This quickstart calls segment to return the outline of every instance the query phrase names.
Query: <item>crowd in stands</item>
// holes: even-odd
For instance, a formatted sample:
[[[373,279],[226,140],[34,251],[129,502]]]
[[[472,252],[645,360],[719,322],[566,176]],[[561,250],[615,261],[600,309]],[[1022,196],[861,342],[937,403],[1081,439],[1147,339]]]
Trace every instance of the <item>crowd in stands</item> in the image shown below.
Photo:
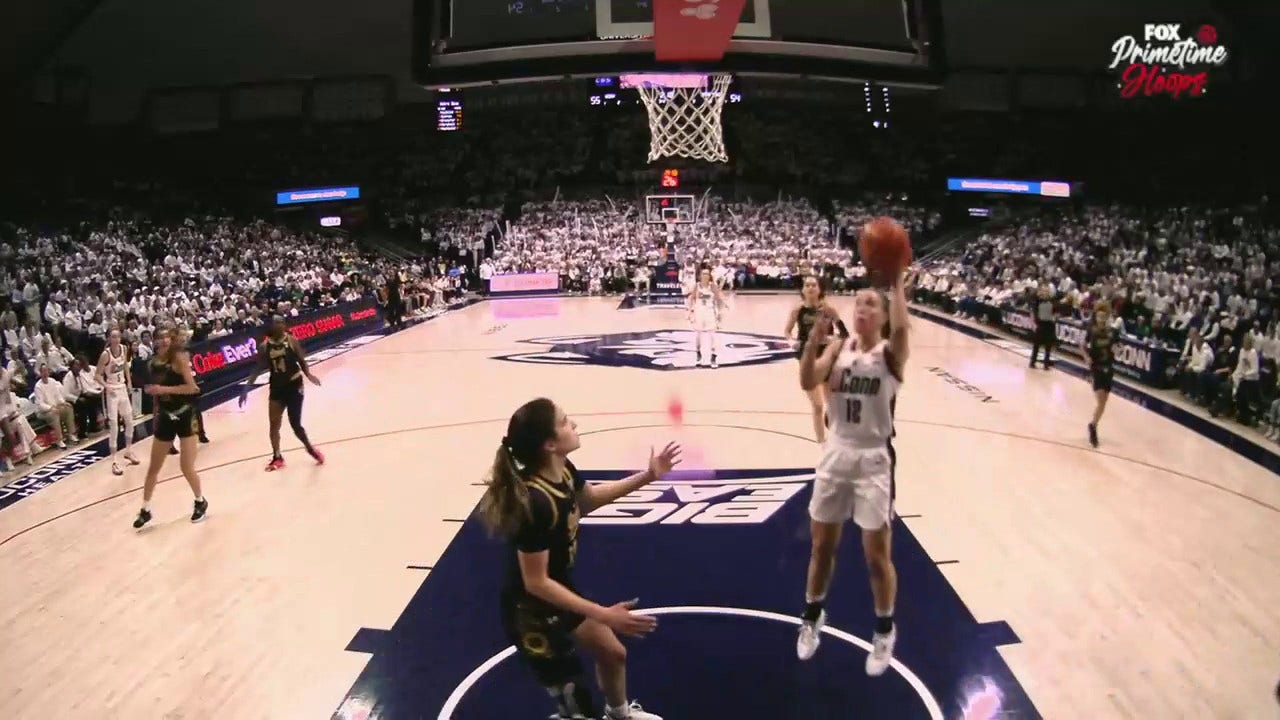
[[[823,216],[808,199],[779,199],[767,202],[731,201],[710,196],[700,199],[695,222],[674,227],[674,246],[678,260],[690,275],[694,267],[708,267],[731,288],[791,288],[803,274],[818,273],[828,278],[836,291],[846,288],[848,279],[862,272],[854,257],[855,229],[874,216],[891,213],[919,233],[931,231],[939,222],[938,213],[902,202],[867,200],[840,203],[836,217]],[[649,222],[641,202],[603,200],[526,203],[492,258],[481,264],[480,275],[484,280],[496,274],[531,272],[558,272],[562,277],[562,286],[576,292],[617,293],[649,285],[653,268],[663,261],[667,243],[667,226]]]
[[[933,259],[921,273],[916,296],[960,316],[1000,324],[1004,310],[1028,310],[1042,290],[1055,299],[1059,316],[1086,320],[1096,302],[1107,301],[1114,310],[1112,325],[1124,337],[1152,347],[1168,349],[1177,355],[1177,384],[1185,398],[1205,406],[1214,416],[1230,416],[1247,425],[1261,424],[1267,436],[1280,441],[1280,394],[1277,390],[1277,364],[1280,360],[1280,228],[1266,220],[1265,207],[1231,210],[1186,207],[1152,210],[1113,205],[1104,207],[1053,207],[977,238],[952,255]]]
[[[0,245],[0,349],[6,361],[0,369],[0,409],[12,452],[30,461],[30,419],[50,426],[61,444],[60,424],[68,425],[69,437],[100,428],[100,403],[90,402],[103,392],[94,370],[109,333],[118,330],[131,360],[135,388],[144,385],[145,363],[153,354],[156,328],[174,328],[193,343],[266,326],[273,314],[288,317],[373,295],[392,273],[402,276],[411,312],[422,312],[453,294],[452,286],[428,286],[423,279],[446,271],[417,261],[394,267],[384,258],[371,257],[344,235],[301,232],[263,221],[239,222],[223,217],[192,218],[171,226],[118,212],[113,219],[97,224],[86,222],[58,231],[24,227],[10,228],[11,238]],[[64,424],[61,403],[52,403],[52,390],[42,395],[39,379],[47,375],[62,385],[67,404],[77,412]]]
[[[464,132],[435,134],[429,106],[368,123],[246,125],[197,136],[50,136],[51,160],[8,175],[23,215],[0,234],[0,346],[15,407],[27,408],[42,367],[64,379],[92,366],[109,330],[118,327],[136,359],[149,357],[154,328],[180,326],[196,341],[262,325],[271,314],[291,314],[375,293],[389,309],[388,279],[397,275],[400,312],[429,313],[502,272],[557,272],[568,289],[595,294],[645,288],[666,247],[666,229],[645,223],[642,195],[657,192],[655,168],[647,162],[648,128],[639,106],[598,113],[580,109],[521,107],[517,123],[507,111],[468,114]],[[1216,412],[1280,426],[1280,417],[1266,401],[1275,395],[1277,235],[1262,212],[1167,208],[1173,198],[1219,192],[1219,184],[1198,182],[1246,135],[1206,138],[1213,150],[1185,156],[1160,151],[1196,124],[1195,111],[1151,123],[1059,115],[1030,120],[1010,115],[913,113],[896,105],[892,133],[842,112],[801,113],[749,99],[725,110],[725,136],[733,162],[713,165],[671,161],[700,200],[698,222],[676,229],[676,257],[687,267],[709,265],[728,287],[788,287],[804,274],[822,273],[839,292],[862,273],[854,255],[858,229],[870,217],[889,214],[903,222],[917,239],[928,239],[940,230],[937,190],[948,175],[1090,178],[1100,195],[1161,197],[1147,206],[1069,207],[1014,218],[925,269],[921,296],[966,315],[1025,304],[1028,294],[1048,286],[1067,315],[1084,316],[1099,297],[1115,302],[1122,330],[1134,338],[1175,348],[1181,356],[1181,388]],[[373,226],[409,240],[413,259],[376,258],[343,235],[299,231],[281,222],[232,220],[264,214],[264,201],[276,189],[354,182],[366,186]],[[1236,193],[1259,172],[1244,165],[1233,170],[1231,187]],[[146,207],[146,217],[118,212],[105,221],[105,207]],[[79,430],[92,429],[94,417],[80,416]]]

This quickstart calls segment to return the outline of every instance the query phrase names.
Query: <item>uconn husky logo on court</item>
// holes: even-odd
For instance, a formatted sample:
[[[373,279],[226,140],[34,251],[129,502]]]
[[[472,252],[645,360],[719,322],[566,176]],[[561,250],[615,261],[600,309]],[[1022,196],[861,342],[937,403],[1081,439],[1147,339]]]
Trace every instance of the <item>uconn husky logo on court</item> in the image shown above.
[[[664,370],[694,368],[697,361],[696,334],[690,330],[659,330],[655,331],[547,337],[521,341],[534,345],[544,345],[545,349],[500,356],[495,359],[517,362],[548,364],[585,364],[636,367]],[[761,364],[792,357],[794,353],[791,343],[786,338],[749,333],[717,332],[716,336],[717,358],[720,366]]]

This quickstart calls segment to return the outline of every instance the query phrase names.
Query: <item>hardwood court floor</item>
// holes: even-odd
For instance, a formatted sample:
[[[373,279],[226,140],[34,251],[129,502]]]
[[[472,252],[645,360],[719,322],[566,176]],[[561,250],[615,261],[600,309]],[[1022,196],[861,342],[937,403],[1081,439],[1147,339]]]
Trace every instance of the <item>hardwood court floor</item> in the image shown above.
[[[670,372],[617,365],[667,355],[658,343],[637,341],[596,363],[561,365],[584,336],[685,328],[679,310],[616,310],[617,299],[574,298],[481,303],[327,361],[317,368],[325,386],[307,389],[306,426],[328,455],[328,465],[315,468],[285,428],[288,468],[273,475],[261,471],[267,457],[265,393],[256,391],[243,411],[225,405],[206,414],[212,444],[202,447],[199,462],[211,508],[206,524],[189,525],[190,496],[172,461],[153,502],[154,526],[139,534],[129,527],[139,503],[143,466],[117,479],[101,463],[0,511],[0,718],[72,718],[326,718],[332,714],[369,658],[344,649],[356,628],[390,628],[429,571],[450,542],[482,493],[479,483],[513,408],[531,397],[545,394],[562,404],[589,435],[574,458],[579,467],[640,468],[649,444],[676,437],[690,445],[689,466],[748,468],[812,467],[816,451],[793,360]],[[1006,620],[1022,641],[1000,651],[1039,712],[1046,718],[1275,718],[1278,714],[1271,692],[1280,669],[1280,478],[1136,404],[1114,398],[1102,427],[1103,447],[1090,450],[1083,434],[1093,397],[1085,383],[1058,372],[1031,371],[1012,353],[917,319],[906,385],[898,402],[899,512],[930,558],[955,561],[940,568],[977,621]],[[792,298],[740,297],[725,322],[726,331],[780,335]],[[687,429],[669,428],[665,407],[674,394],[683,399]],[[561,344],[522,363],[493,358],[549,349],[524,340],[560,336]],[[745,337],[740,355],[769,353]],[[849,298],[834,300],[847,316]]]

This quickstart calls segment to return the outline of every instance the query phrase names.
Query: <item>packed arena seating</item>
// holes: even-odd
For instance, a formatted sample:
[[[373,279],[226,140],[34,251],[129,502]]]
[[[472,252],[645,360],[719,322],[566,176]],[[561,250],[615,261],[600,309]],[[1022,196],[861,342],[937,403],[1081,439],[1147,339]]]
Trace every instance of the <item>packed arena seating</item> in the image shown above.
[[[956,315],[997,325],[1017,325],[1009,315],[1028,312],[1039,290],[1047,287],[1058,301],[1057,316],[1068,321],[1087,319],[1094,304],[1107,299],[1115,309],[1113,324],[1124,341],[1168,356],[1166,378],[1188,398],[1205,406],[1214,416],[1231,415],[1245,424],[1264,423],[1268,437],[1280,438],[1280,406],[1276,372],[1280,354],[1280,325],[1276,322],[1280,300],[1280,230],[1259,207],[1230,210],[1184,207],[1159,209],[1113,206],[1045,208],[998,231],[988,232],[950,254],[929,260],[916,288],[916,297]],[[1059,326],[1059,341],[1076,337]]]
[[[590,201],[562,201],[525,204],[520,219],[500,243],[495,255],[481,271],[482,276],[515,272],[559,272],[563,277],[563,287],[579,292],[622,292],[661,261],[666,243],[666,227],[646,224],[637,202],[606,199]],[[842,277],[854,267],[852,253],[838,245],[830,223],[806,200],[778,200],[771,202],[730,202],[708,195],[696,223],[676,228],[677,257],[687,266],[706,266],[729,278],[736,287],[789,287],[796,276],[827,267]]]
[[[372,295],[383,274],[393,270],[385,260],[370,257],[344,236],[299,232],[263,221],[237,222],[228,218],[206,217],[169,225],[118,212],[112,220],[55,230],[38,227],[13,229],[12,241],[0,245],[4,268],[0,275],[0,291],[4,308],[0,318],[0,339],[11,396],[6,406],[39,430],[43,423],[31,394],[42,366],[48,366],[55,380],[71,379],[74,397],[80,398],[75,379],[92,389],[92,372],[110,331],[118,328],[134,362],[135,387],[143,385],[145,361],[153,354],[153,334],[158,327],[180,328],[194,342],[264,325],[274,313],[287,317]],[[99,426],[91,404],[78,403],[84,431]],[[411,283],[419,282],[425,269],[413,264],[404,269]],[[87,375],[72,372],[73,368],[90,371]]]
[[[43,361],[60,370],[81,354],[92,361],[114,322],[143,358],[149,353],[150,330],[163,323],[185,325],[197,340],[257,325],[272,312],[292,313],[376,292],[382,278],[398,270],[407,312],[420,313],[441,307],[496,273],[554,269],[570,291],[627,292],[660,258],[664,230],[641,223],[639,197],[657,189],[644,114],[636,106],[602,110],[522,107],[516,124],[506,109],[469,113],[464,133],[430,133],[432,107],[416,107],[370,122],[328,124],[275,121],[192,135],[159,136],[137,131],[50,135],[44,156],[37,136],[28,150],[43,161],[8,177],[17,225],[0,229],[1,294],[7,298],[2,345],[18,395],[27,395]],[[941,231],[941,181],[950,174],[1088,179],[1091,196],[1125,197],[1147,204],[1032,212],[1021,206],[1007,222],[927,269],[920,297],[972,316],[1017,307],[1027,290],[1048,279],[1063,296],[1065,315],[1081,316],[1098,295],[1119,296],[1123,329],[1141,342],[1171,348],[1183,390],[1215,410],[1278,425],[1275,395],[1277,234],[1266,209],[1228,213],[1168,206],[1179,198],[1257,197],[1264,159],[1238,150],[1238,138],[1214,136],[1197,141],[1204,151],[1188,155],[1163,151],[1196,126],[1195,110],[1172,115],[1006,115],[896,112],[892,132],[838,113],[806,113],[750,101],[725,109],[725,133],[732,160],[727,166],[670,161],[696,193],[711,189],[699,223],[679,231],[681,261],[709,265],[736,287],[788,287],[800,273],[822,272],[838,292],[861,273],[853,253],[858,228],[870,217],[886,214],[901,220],[919,241]],[[281,221],[234,222],[227,217],[267,216],[264,198],[279,188],[354,181],[368,187],[375,227],[411,240],[416,258],[376,258],[343,236],[300,231]],[[1228,334],[1237,348],[1246,338],[1262,357],[1256,386],[1246,368],[1230,383],[1214,381],[1233,354],[1220,346]],[[1213,361],[1186,348],[1190,328],[1202,329],[1216,348]],[[1245,158],[1226,183],[1213,171],[1224,156]],[[118,213],[108,223],[106,212],[119,205],[145,208],[149,221]]]

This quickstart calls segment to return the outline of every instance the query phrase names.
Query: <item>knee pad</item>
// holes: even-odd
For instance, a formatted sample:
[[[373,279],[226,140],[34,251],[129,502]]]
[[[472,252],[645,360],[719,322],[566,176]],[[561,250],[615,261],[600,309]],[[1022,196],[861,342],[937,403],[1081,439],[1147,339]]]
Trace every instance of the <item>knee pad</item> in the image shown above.
[[[563,720],[588,720],[599,717],[600,713],[590,690],[579,675],[574,679],[555,686],[547,687],[548,693],[556,700],[559,717]]]

